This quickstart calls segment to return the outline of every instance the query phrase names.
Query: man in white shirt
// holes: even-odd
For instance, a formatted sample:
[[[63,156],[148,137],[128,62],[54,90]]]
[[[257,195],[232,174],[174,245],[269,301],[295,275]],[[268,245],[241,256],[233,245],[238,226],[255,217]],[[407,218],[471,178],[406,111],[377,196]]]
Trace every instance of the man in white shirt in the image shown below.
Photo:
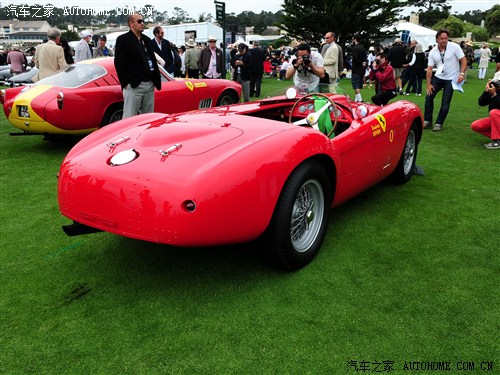
[[[325,76],[325,70],[323,64],[323,59],[320,53],[316,52],[311,52],[310,44],[302,43],[297,48],[297,58],[293,61],[293,65],[287,69],[285,77],[287,79],[294,78],[294,85],[300,90],[307,92],[312,92],[317,91],[320,79]]]
[[[467,61],[462,49],[458,44],[448,41],[449,31],[445,29],[441,29],[437,31],[436,38],[437,45],[430,51],[428,58],[428,65],[426,73],[426,82],[427,80],[424,119],[424,129],[432,129],[434,131],[441,131],[444,122],[448,113],[453,94],[453,90],[452,81],[456,81],[458,84],[462,83],[465,77],[465,72],[467,68]],[[432,122],[435,97],[442,88],[443,92],[441,106],[434,127],[432,127]],[[435,65],[438,68],[433,76],[433,69]]]
[[[92,35],[87,31],[85,30],[81,32],[81,39],[77,44],[75,47],[75,54],[74,58],[75,62],[77,62],[87,60],[92,58],[93,56],[91,48],[89,45]]]

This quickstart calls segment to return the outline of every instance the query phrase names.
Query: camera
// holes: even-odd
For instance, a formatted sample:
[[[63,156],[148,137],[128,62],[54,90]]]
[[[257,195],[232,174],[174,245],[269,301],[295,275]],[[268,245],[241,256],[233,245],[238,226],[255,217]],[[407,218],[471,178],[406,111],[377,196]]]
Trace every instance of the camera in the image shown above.
[[[376,65],[380,65],[381,61],[380,59],[376,59],[374,60],[376,64]]]
[[[307,66],[311,64],[311,60],[309,55],[304,55],[302,56],[303,62],[303,63],[306,67]]]
[[[494,87],[495,89],[499,89],[500,87],[500,80],[496,79],[495,79],[490,82],[490,87]]]

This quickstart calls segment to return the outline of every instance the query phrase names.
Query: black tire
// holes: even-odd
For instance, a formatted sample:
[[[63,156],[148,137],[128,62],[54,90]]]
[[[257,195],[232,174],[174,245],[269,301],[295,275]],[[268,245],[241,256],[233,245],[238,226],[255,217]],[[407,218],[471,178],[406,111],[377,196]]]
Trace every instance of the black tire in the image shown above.
[[[116,103],[107,108],[107,109],[103,117],[100,127],[102,127],[114,122],[121,120],[123,116],[123,103]]]
[[[418,146],[418,134],[417,125],[413,123],[408,133],[406,141],[400,159],[396,168],[392,173],[390,177],[392,182],[396,184],[402,184],[406,183],[411,179],[415,166],[417,156]]]
[[[268,249],[274,263],[279,267],[289,271],[293,271],[301,268],[308,264],[316,255],[320,249],[327,229],[331,200],[330,183],[325,170],[319,162],[311,160],[299,165],[292,173],[286,183],[276,206],[268,232]]]
[[[221,94],[216,103],[216,106],[222,106],[234,104],[239,102],[239,99],[237,93],[233,91],[229,91],[227,90]]]

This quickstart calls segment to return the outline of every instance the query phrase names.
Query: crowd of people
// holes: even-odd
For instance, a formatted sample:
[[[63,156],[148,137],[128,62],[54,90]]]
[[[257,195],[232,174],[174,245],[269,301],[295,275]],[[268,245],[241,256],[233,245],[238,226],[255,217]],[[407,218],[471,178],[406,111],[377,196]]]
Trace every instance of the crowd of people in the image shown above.
[[[371,100],[376,105],[383,106],[399,95],[411,95],[421,96],[425,87],[424,128],[438,132],[442,130],[450,107],[454,91],[454,84],[460,85],[465,82],[475,61],[472,41],[463,41],[459,44],[449,41],[449,32],[443,28],[436,33],[436,45],[424,50],[422,45],[411,39],[406,46],[399,37],[389,46],[370,46],[366,52],[364,42],[358,34],[353,36],[348,59],[337,40],[337,35],[332,31],[326,32],[318,49],[301,42],[281,50],[274,50],[271,45],[266,51],[255,40],[252,45],[242,42],[231,44],[223,54],[224,44],[217,45],[217,38],[210,36],[204,46],[190,38],[182,47],[177,47],[171,42],[164,38],[165,34],[161,26],[153,27],[153,39],[144,35],[145,22],[141,14],[135,13],[128,17],[129,32],[118,37],[114,52],[106,46],[106,35],[97,37],[97,46],[93,46],[91,33],[85,30],[80,33],[81,38],[73,52],[56,27],[47,31],[47,42],[37,46],[31,64],[39,69],[33,81],[49,76],[72,63],[99,57],[115,56],[115,64],[124,95],[124,117],[132,116],[140,112],[151,112],[154,107],[154,88],[161,90],[159,64],[173,77],[217,79],[226,77],[226,72],[242,86],[243,102],[261,95],[262,78],[266,74],[279,80],[292,80],[294,85],[305,93],[318,91],[320,84],[336,85],[349,67],[355,102],[363,102],[362,89],[367,87],[374,90]],[[500,148],[500,100],[497,93],[500,88],[500,76],[498,80],[487,80],[486,88],[477,102],[482,106],[489,105],[490,117],[473,122],[472,129],[491,138],[486,148]],[[11,64],[11,72],[16,75],[26,71],[28,60],[24,52],[17,48],[12,48],[7,54],[0,54],[0,64],[5,63]],[[488,43],[482,43],[477,61],[479,79],[486,79],[486,70],[492,55]],[[442,91],[441,102],[435,122],[433,122],[435,97]],[[500,53],[496,53],[496,70],[500,72]]]

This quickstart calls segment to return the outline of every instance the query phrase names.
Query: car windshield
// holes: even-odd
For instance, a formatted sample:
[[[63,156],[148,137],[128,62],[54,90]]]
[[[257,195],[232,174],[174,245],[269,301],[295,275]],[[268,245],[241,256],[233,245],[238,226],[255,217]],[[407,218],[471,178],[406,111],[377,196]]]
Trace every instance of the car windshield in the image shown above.
[[[95,64],[76,64],[65,68],[53,75],[45,78],[37,82],[36,85],[52,85],[67,88],[75,88],[105,75],[107,71],[102,67]]]

